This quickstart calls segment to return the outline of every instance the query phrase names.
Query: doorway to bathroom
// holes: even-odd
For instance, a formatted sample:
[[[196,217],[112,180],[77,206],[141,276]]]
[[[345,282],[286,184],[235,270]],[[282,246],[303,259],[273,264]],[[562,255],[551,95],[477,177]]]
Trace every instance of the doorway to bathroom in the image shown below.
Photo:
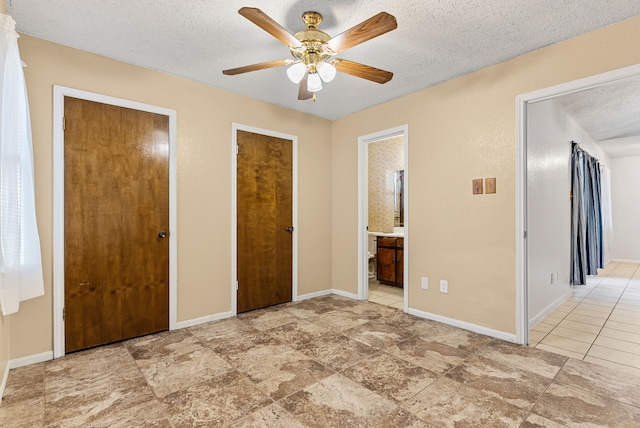
[[[359,298],[404,310],[408,310],[408,259],[407,255],[408,207],[408,132],[407,125],[359,137]]]

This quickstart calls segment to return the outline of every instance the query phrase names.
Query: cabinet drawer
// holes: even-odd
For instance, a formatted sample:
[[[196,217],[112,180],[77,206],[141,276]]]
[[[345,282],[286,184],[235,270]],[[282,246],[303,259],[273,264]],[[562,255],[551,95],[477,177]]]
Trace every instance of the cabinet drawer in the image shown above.
[[[402,249],[404,245],[404,238],[397,238],[397,245],[396,243],[397,248],[398,248]]]
[[[381,247],[388,247],[395,248],[396,246],[396,239],[398,238],[392,237],[378,237],[377,240],[377,245]]]

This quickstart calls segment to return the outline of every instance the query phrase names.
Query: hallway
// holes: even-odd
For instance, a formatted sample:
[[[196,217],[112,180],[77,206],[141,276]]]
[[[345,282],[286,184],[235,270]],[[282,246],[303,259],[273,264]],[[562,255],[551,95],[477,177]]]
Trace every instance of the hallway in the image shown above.
[[[605,366],[620,368],[640,376],[640,264],[611,262],[596,276],[588,277],[587,286],[576,286],[571,297],[530,330],[530,346]]]

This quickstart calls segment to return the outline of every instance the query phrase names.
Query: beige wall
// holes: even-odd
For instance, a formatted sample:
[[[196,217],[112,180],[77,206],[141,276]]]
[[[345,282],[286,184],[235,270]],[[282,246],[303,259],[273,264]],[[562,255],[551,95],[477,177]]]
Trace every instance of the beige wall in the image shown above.
[[[11,318],[11,359],[52,350],[52,85],[60,85],[177,110],[178,312],[178,322],[230,311],[231,275],[231,127],[233,122],[298,136],[299,188],[299,294],[306,294],[330,288],[331,278],[331,174],[331,122],[186,80],[127,64],[23,35],[19,40],[22,59],[29,65],[25,70],[31,110],[36,177],[36,206],[41,237],[45,278],[45,296],[22,303],[20,312]]]
[[[516,332],[515,235],[515,186],[516,174],[515,97],[520,94],[627,66],[640,62],[640,46],[634,42],[640,38],[640,16],[569,40],[334,121],[332,142],[333,174],[333,287],[352,293],[357,293],[357,179],[357,137],[405,124],[409,127],[409,247],[409,307],[509,333]],[[497,177],[497,194],[472,196],[471,179]],[[435,286],[426,291],[420,289],[420,276],[429,276],[431,284],[437,284],[441,278],[449,280],[449,294],[440,294]]]

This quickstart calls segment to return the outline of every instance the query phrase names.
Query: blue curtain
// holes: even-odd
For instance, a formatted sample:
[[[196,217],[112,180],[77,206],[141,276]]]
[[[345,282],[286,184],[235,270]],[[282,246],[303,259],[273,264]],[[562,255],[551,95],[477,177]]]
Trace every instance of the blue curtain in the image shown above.
[[[577,143],[572,143],[571,167],[572,171],[572,191],[571,251],[571,285],[585,285],[587,275],[596,275],[598,268],[603,268],[603,243],[601,201],[601,182],[599,161],[581,149]]]

